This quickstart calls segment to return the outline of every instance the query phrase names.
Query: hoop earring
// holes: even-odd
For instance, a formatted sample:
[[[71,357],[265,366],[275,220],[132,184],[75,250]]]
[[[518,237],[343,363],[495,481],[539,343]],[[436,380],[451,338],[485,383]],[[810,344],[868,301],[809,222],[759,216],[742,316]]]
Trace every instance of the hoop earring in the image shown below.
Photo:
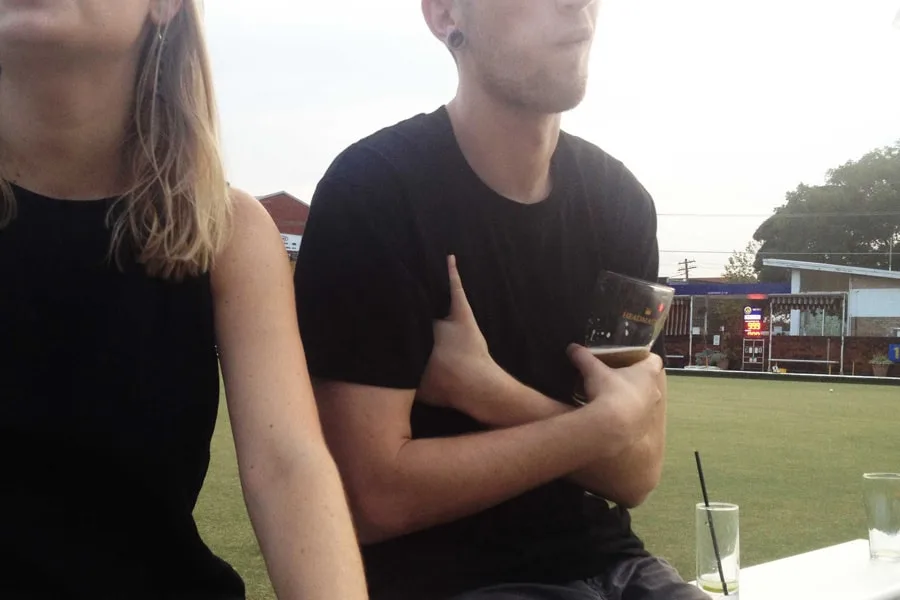
[[[456,50],[460,49],[464,45],[466,41],[465,35],[459,29],[455,29],[448,35],[447,42],[451,49]]]

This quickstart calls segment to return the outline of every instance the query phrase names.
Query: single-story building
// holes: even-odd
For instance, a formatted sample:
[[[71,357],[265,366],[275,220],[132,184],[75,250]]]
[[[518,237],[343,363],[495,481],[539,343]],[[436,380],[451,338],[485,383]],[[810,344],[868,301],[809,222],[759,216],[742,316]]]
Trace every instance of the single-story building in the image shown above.
[[[847,336],[866,337],[900,337],[900,272],[877,269],[778,259],[764,259],[763,264],[769,267],[778,267],[790,270],[791,294],[847,294],[845,330]],[[791,335],[801,335],[802,318],[801,311],[794,309],[791,314]]]

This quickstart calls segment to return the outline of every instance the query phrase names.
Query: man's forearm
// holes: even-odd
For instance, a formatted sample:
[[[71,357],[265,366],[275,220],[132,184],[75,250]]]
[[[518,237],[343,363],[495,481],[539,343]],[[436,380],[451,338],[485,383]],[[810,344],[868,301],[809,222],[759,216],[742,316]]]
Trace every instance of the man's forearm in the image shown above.
[[[598,459],[582,469],[566,474],[571,480],[591,492],[618,504],[630,507],[639,504],[658,481],[664,456],[666,433],[666,382],[664,372],[660,377],[663,398],[657,407],[653,422],[646,436],[617,455]],[[554,417],[571,412],[574,408],[552,399],[518,382],[491,391],[505,395],[502,402],[484,404],[502,406],[503,410],[495,413],[487,412],[479,416],[486,425],[499,428],[512,427]],[[603,442],[595,437],[595,443]]]
[[[382,514],[393,515],[393,522],[382,522],[376,527],[360,527],[364,543],[371,543],[462,518],[480,512],[588,465],[599,458],[602,451],[595,442],[598,429],[602,428],[595,418],[573,412],[518,426],[458,437],[409,440],[400,450],[394,472],[389,478],[383,478],[378,487],[383,491]]]

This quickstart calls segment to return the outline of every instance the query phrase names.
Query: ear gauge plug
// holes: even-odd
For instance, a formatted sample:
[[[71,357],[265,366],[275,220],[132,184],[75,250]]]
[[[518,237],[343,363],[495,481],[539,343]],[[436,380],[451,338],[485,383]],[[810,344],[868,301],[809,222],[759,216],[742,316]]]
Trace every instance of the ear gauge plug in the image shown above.
[[[454,29],[448,36],[447,41],[448,46],[452,49],[457,50],[461,48],[465,43],[466,39],[464,34],[458,29]]]

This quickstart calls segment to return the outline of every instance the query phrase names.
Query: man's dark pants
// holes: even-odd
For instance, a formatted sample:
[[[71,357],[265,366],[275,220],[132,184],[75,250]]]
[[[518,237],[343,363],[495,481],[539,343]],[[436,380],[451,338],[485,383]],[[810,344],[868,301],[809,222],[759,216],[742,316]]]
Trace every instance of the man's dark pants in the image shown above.
[[[626,559],[615,564],[605,573],[595,578],[561,585],[527,584],[513,584],[494,586],[461,595],[452,600],[709,600],[709,596],[694,586],[687,584],[666,561],[653,557]]]

